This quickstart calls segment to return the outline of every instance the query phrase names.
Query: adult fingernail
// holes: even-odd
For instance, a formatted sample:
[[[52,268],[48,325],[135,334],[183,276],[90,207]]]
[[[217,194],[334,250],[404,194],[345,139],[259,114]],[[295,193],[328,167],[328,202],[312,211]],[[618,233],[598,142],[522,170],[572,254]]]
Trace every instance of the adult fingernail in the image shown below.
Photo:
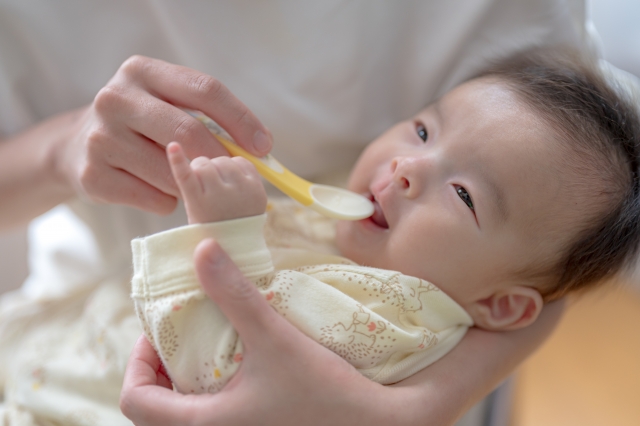
[[[212,269],[218,269],[226,267],[227,263],[227,259],[225,255],[219,249],[215,249],[210,252],[208,257],[208,261]]]
[[[210,238],[201,241],[196,248],[196,252],[201,260],[207,265],[211,267],[216,267],[220,259],[220,253],[217,249],[214,240]]]
[[[254,135],[253,140],[253,144],[255,149],[260,153],[264,154],[268,153],[271,147],[271,142],[269,137],[263,130],[258,130]]]

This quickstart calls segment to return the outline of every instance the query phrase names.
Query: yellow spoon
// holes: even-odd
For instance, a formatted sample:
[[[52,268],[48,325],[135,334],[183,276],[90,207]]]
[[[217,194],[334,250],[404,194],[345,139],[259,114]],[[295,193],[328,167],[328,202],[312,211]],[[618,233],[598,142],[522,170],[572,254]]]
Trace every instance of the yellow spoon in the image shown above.
[[[374,211],[374,207],[370,200],[360,195],[347,190],[331,186],[311,183],[303,179],[291,172],[283,166],[270,154],[261,158],[254,156],[233,142],[231,138],[215,121],[198,111],[188,110],[184,110],[203,123],[211,132],[233,156],[241,156],[252,162],[260,174],[268,181],[284,193],[304,205],[328,217],[345,220],[359,220],[371,216]]]

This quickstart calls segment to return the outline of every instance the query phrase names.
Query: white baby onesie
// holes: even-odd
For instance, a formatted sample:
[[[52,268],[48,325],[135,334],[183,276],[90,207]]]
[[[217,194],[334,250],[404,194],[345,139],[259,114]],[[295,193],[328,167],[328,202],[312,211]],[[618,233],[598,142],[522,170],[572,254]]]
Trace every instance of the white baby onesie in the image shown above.
[[[206,297],[196,278],[193,263],[193,250],[202,239],[212,237],[223,247],[247,278],[253,281],[275,310],[309,336],[341,356],[367,377],[382,384],[395,383],[415,373],[443,356],[459,342],[472,322],[465,310],[432,283],[394,271],[361,266],[337,255],[332,243],[335,230],[332,221],[289,202],[269,203],[268,214],[220,222],[186,226],[133,240],[134,275],[132,282],[132,296],[146,336],[157,351],[177,389],[183,393],[215,392],[221,389],[237,370],[242,360],[242,343],[234,329],[216,306]]]

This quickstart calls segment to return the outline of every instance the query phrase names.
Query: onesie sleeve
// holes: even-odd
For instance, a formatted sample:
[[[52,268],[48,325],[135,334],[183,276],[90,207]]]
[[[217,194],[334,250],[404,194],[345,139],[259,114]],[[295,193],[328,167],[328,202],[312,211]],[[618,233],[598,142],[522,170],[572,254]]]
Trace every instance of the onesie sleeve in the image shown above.
[[[145,335],[156,350],[176,388],[183,393],[200,393],[217,391],[230,379],[237,369],[242,358],[242,344],[233,328],[218,308],[204,293],[195,274],[193,256],[194,251],[199,242],[207,238],[215,238],[247,278],[257,284],[273,275],[273,266],[270,253],[266,245],[263,234],[265,215],[220,222],[185,226],[138,239],[132,241],[134,273],[132,280],[132,298]]]
[[[188,225],[133,240],[132,246],[134,273],[132,281],[132,293],[137,297],[156,296],[181,291],[199,289],[200,287],[195,275],[193,254],[198,243],[207,238],[214,238],[231,258],[247,278],[255,282],[259,278],[274,271],[270,253],[264,240],[263,231],[266,215],[249,217],[212,223]]]

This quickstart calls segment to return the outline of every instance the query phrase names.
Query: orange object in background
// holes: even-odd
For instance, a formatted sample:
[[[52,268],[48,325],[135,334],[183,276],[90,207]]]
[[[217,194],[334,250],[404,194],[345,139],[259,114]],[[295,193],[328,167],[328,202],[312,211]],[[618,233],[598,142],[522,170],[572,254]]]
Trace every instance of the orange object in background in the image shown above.
[[[640,426],[640,304],[640,289],[627,287],[605,287],[600,291],[595,291],[570,304],[557,330],[537,353],[532,356],[520,369],[517,375],[512,421],[511,426]]]

